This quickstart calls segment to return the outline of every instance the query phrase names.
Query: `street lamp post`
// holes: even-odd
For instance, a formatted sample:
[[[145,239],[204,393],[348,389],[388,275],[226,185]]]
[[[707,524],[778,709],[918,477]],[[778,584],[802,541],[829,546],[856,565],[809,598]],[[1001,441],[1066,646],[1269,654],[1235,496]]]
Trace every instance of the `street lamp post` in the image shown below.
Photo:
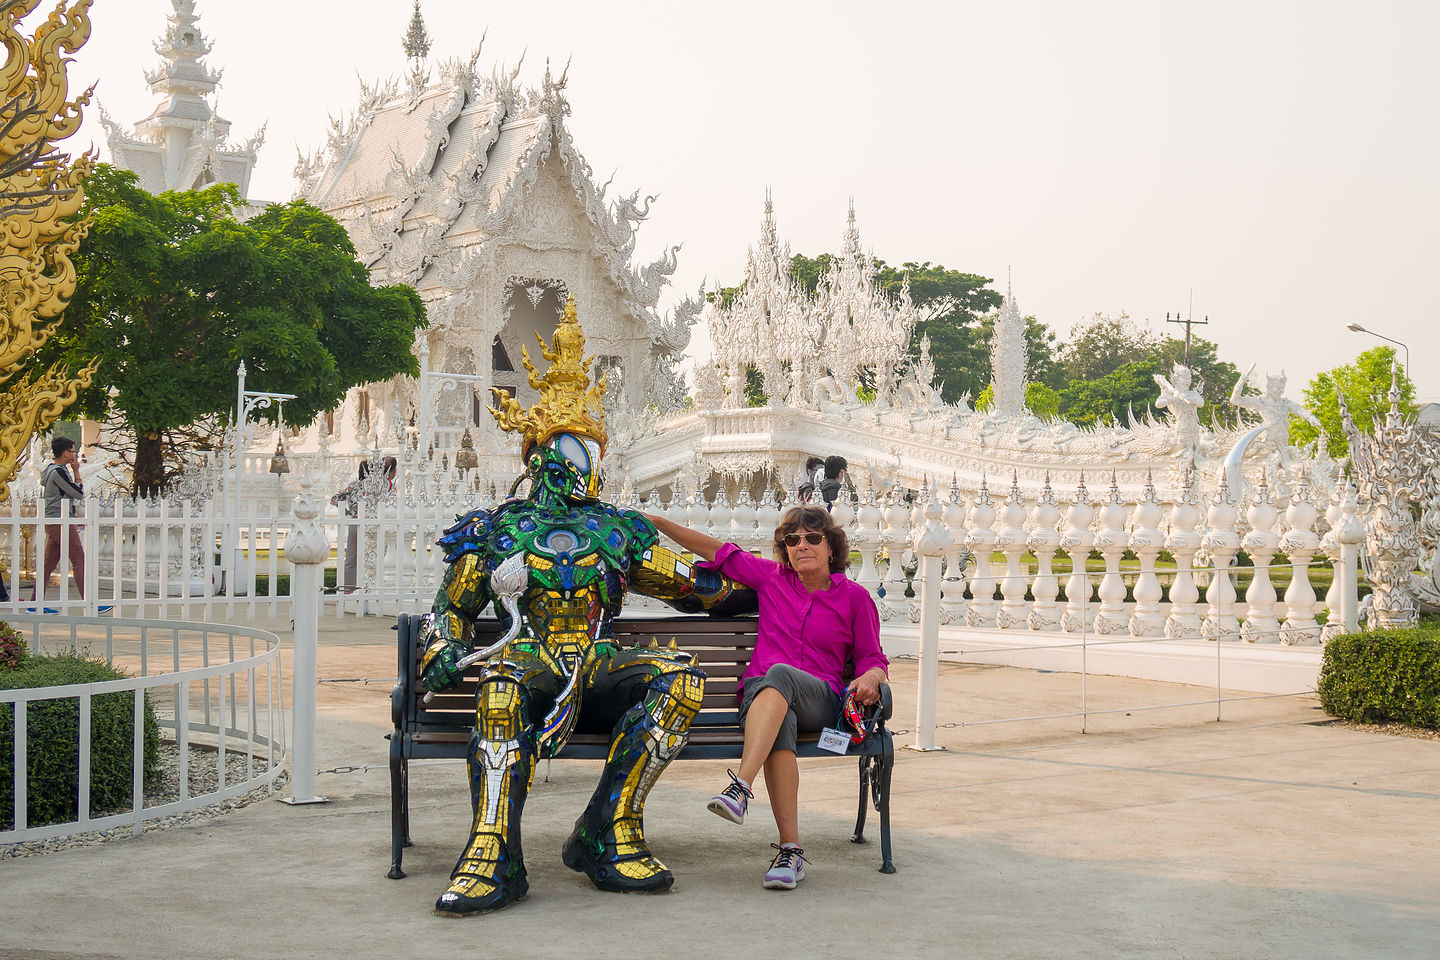
[[[1402,342],[1386,336],[1369,329],[1356,322],[1351,322],[1346,325],[1347,329],[1353,332],[1365,333],[1378,338],[1400,346],[1404,350],[1405,362],[1405,370],[1408,379],[1410,372],[1410,364],[1408,346]]]
[[[254,410],[268,408],[273,403],[296,399],[295,394],[245,390],[246,368],[242,358],[237,368],[237,402],[235,428],[235,449],[234,454],[235,476],[233,487],[233,508],[231,520],[227,527],[227,537],[230,546],[224,553],[228,560],[228,568],[225,572],[225,587],[228,597],[238,596],[244,563],[244,558],[239,536],[241,485],[244,470],[245,426],[250,415]]]

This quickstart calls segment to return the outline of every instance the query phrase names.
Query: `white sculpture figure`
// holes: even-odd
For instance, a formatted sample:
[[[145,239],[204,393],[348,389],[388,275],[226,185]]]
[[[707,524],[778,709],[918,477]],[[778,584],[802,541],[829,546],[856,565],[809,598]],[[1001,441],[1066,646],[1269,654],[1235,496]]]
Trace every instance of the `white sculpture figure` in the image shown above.
[[[1319,428],[1320,424],[1311,413],[1298,403],[1283,396],[1287,380],[1284,370],[1277,376],[1267,375],[1265,390],[1259,396],[1245,395],[1242,391],[1256,370],[1254,364],[1237,382],[1230,395],[1230,402],[1238,407],[1254,411],[1259,414],[1266,429],[1265,437],[1268,442],[1283,452],[1289,445],[1289,416],[1293,414]]]
[[[1160,374],[1155,374],[1153,379],[1160,388],[1160,395],[1154,404],[1159,408],[1168,410],[1177,446],[1182,453],[1188,452],[1193,455],[1199,445],[1200,429],[1198,411],[1204,404],[1204,399],[1200,392],[1192,388],[1192,371],[1188,366],[1176,362],[1172,368],[1171,380]]]

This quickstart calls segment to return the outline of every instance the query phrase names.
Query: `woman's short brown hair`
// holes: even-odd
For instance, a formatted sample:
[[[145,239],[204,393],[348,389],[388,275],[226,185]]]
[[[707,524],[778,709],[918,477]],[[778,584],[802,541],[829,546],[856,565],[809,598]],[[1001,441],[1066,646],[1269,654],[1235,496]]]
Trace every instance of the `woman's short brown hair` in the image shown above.
[[[814,505],[801,505],[792,508],[785,513],[775,531],[773,542],[775,559],[783,565],[789,567],[788,553],[784,540],[786,536],[801,530],[811,530],[823,533],[827,538],[830,550],[829,567],[831,573],[841,572],[847,568],[850,562],[850,554],[847,535],[842,527],[835,523],[829,511],[823,507]]]

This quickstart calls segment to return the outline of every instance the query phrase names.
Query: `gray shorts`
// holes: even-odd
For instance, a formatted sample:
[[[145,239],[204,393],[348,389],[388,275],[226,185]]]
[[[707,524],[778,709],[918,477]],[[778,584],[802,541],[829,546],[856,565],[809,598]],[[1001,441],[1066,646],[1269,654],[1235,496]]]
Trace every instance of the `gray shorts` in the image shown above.
[[[744,682],[740,713],[740,723],[743,730],[746,716],[756,695],[765,688],[772,688],[781,693],[790,707],[777,733],[772,750],[796,750],[798,730],[817,731],[834,724],[839,712],[840,699],[825,681],[787,664],[775,664],[762,676],[749,678]]]

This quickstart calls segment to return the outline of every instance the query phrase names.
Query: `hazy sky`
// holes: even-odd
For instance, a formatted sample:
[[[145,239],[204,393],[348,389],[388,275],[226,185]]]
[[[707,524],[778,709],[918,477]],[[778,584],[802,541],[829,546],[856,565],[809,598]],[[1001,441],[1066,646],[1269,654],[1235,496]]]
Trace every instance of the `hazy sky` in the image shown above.
[[[639,187],[661,195],[640,235],[637,259],[647,263],[669,242],[684,242],[670,303],[702,281],[735,283],[758,232],[765,188],[772,187],[780,236],[809,255],[838,248],[851,196],[864,242],[886,261],[927,260],[994,278],[1002,291],[1009,266],[1019,306],[1061,332],[1094,313],[1127,313],[1159,329],[1166,313],[1192,309],[1225,358],[1244,368],[1286,369],[1294,397],[1308,378],[1382,342],[1344,329],[1351,320],[1408,344],[1420,395],[1440,399],[1435,334],[1440,308],[1426,284],[1440,255],[1440,2],[1043,2],[609,3],[422,0],[435,58],[469,54],[488,26],[481,65],[512,64],[528,46],[521,78],[538,86],[548,56],[559,69],[569,57],[573,138],[603,181],[619,168],[610,196]],[[323,143],[329,114],[346,114],[358,100],[357,73],[370,81],[400,71],[411,0],[198,0],[201,27],[215,46],[206,62],[225,71],[218,104],[238,140],[269,122],[250,194],[261,199],[289,199],[296,151]],[[100,81],[96,98],[129,127],[155,104],[143,81],[170,0],[95,0],[93,39],[77,54],[71,82]],[[105,143],[94,109],[72,147]]]

